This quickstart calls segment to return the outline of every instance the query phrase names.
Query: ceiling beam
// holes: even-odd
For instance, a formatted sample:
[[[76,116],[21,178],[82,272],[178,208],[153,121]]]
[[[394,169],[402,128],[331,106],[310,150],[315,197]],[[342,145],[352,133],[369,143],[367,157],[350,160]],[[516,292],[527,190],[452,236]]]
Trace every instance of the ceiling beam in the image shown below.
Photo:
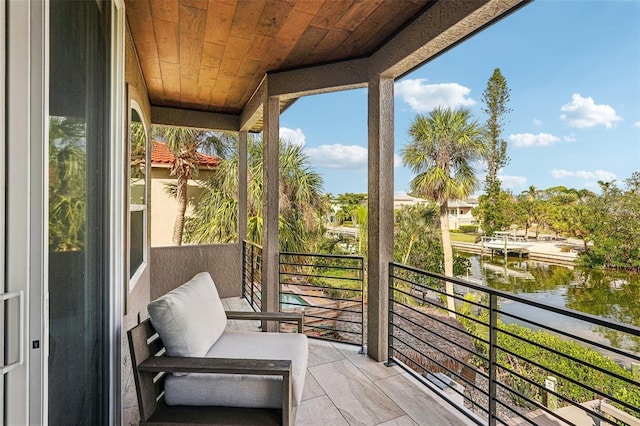
[[[196,128],[210,130],[215,130],[238,131],[240,119],[239,115],[218,113],[194,110],[157,106],[151,105],[151,121],[153,124],[160,125]]]
[[[434,58],[480,30],[520,8],[532,0],[479,0],[475,1],[461,0],[440,0],[424,11],[419,17],[406,27],[371,56],[370,60],[369,69],[372,75],[380,75],[395,78],[399,78],[417,67]]]
[[[240,116],[239,125],[239,130],[244,131],[250,131],[254,129],[255,125],[263,120],[263,105],[265,100],[267,88],[266,89],[267,81],[266,76],[265,76],[246,104]]]
[[[368,62],[365,58],[327,64],[271,73],[267,74],[268,84],[268,95],[289,98],[297,98],[308,95],[366,87],[368,80]]]

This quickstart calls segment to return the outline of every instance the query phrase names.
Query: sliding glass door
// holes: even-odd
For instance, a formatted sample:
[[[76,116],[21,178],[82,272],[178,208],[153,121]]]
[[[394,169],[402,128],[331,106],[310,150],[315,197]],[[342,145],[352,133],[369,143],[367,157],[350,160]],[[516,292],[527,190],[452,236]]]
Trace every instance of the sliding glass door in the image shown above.
[[[93,1],[50,1],[49,99],[48,185],[49,327],[48,418],[50,424],[108,424],[109,406],[110,264],[110,219],[111,145],[113,138],[111,131],[111,5],[105,2]]]

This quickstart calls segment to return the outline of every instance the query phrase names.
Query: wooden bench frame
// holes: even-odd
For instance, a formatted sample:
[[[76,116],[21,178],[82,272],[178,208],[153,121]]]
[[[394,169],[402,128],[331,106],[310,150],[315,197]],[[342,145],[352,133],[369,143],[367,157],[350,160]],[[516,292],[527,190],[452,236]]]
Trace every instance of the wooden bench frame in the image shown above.
[[[292,360],[271,360],[249,359],[171,357],[165,355],[165,346],[148,318],[127,332],[130,349],[140,417],[140,425],[220,424],[233,425],[269,425],[273,424],[292,425],[295,420],[296,409],[292,406]],[[282,409],[271,409],[201,406],[167,406],[164,401],[164,383],[166,375],[174,372],[194,373],[261,375],[282,376],[283,384]],[[303,314],[298,313],[227,312],[227,319],[232,320],[253,320],[287,322],[297,322],[298,332],[303,332],[304,320]]]

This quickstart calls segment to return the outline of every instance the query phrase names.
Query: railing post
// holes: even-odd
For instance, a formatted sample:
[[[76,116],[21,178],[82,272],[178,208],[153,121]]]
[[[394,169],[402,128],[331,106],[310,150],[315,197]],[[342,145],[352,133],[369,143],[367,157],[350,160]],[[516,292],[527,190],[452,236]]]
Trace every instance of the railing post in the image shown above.
[[[387,358],[386,366],[390,367],[394,364],[392,360],[392,356],[393,326],[393,287],[393,271],[394,267],[392,262],[389,263],[388,281],[388,285],[389,289],[388,292],[389,296],[388,309],[388,321]]]
[[[255,273],[254,268],[254,264],[255,260],[254,255],[254,246],[253,243],[250,247],[251,252],[250,257],[251,265],[250,270],[251,284],[251,296],[250,303],[253,310],[255,311],[254,300],[254,289],[255,287],[254,282],[255,278],[254,273]]]
[[[492,293],[490,296],[490,302],[489,307],[490,311],[489,348],[489,425],[493,426],[497,424],[497,386],[496,382],[497,338],[497,328],[498,306],[497,295]]]
[[[246,250],[246,241],[242,240],[242,274],[241,293],[241,297],[246,299],[246,281],[247,277]]]
[[[365,314],[364,285],[364,257],[359,257],[360,277],[360,288],[361,310],[361,347],[359,353],[362,354],[366,354],[365,343],[365,318],[366,312]]]
[[[281,275],[282,261],[282,253],[278,253],[278,283],[277,288],[278,308],[278,312],[282,311],[281,293],[282,287],[282,279]],[[281,328],[281,324],[277,324],[280,326]]]

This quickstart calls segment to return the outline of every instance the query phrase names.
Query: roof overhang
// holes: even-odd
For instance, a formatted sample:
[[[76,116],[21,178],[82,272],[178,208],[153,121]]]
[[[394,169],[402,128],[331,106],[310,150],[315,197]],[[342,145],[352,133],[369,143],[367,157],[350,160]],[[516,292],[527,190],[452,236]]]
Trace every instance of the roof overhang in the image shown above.
[[[241,130],[256,132],[262,131],[262,106],[268,97],[279,98],[281,113],[302,96],[366,87],[372,79],[383,77],[397,79],[407,74],[531,1],[527,0],[414,0],[402,3],[413,12],[408,16],[386,16],[384,8],[398,7],[396,2],[329,2],[268,0],[244,1],[201,0],[196,6],[175,0],[148,3],[144,0],[126,0],[128,18],[135,46],[139,55],[144,79],[148,86],[174,87],[166,90],[150,90],[151,121],[156,124],[236,131]],[[198,78],[168,71],[177,69],[189,72],[219,60],[222,68],[226,57],[226,49],[239,49],[238,45],[248,49],[247,57],[255,58],[266,57],[263,62],[229,58],[231,64],[252,63],[257,74],[243,75],[240,66],[218,71],[217,78],[201,71]],[[272,52],[280,47],[258,42],[271,34],[270,23],[280,25],[277,40],[283,40],[293,46],[288,55],[284,49],[279,57]],[[229,88],[227,96],[196,97],[191,93],[217,84],[225,77],[224,86]],[[313,49],[322,53],[305,55],[300,45],[308,42],[309,34],[325,34]],[[211,36],[217,17],[226,13],[231,20],[225,32]],[[197,49],[200,35],[207,47],[206,37],[216,37],[211,45],[219,49],[205,54]],[[383,28],[389,34],[372,49],[362,41],[379,36]],[[349,50],[349,56],[331,60],[343,46]],[[164,34],[159,23],[170,25],[175,33]],[[359,51],[357,40],[347,44],[359,30],[362,47]],[[261,32],[247,24],[249,22],[265,23]],[[315,15],[300,13],[299,8],[315,11]],[[165,72],[158,72],[152,66],[156,61]],[[345,33],[350,34],[346,41],[337,36]],[[268,67],[279,59],[281,67]],[[290,12],[286,17],[281,10],[282,6]],[[238,99],[240,103],[232,103],[229,98]],[[247,48],[243,42],[252,39]],[[142,56],[156,54],[157,58]],[[309,18],[303,23],[299,17]]]

